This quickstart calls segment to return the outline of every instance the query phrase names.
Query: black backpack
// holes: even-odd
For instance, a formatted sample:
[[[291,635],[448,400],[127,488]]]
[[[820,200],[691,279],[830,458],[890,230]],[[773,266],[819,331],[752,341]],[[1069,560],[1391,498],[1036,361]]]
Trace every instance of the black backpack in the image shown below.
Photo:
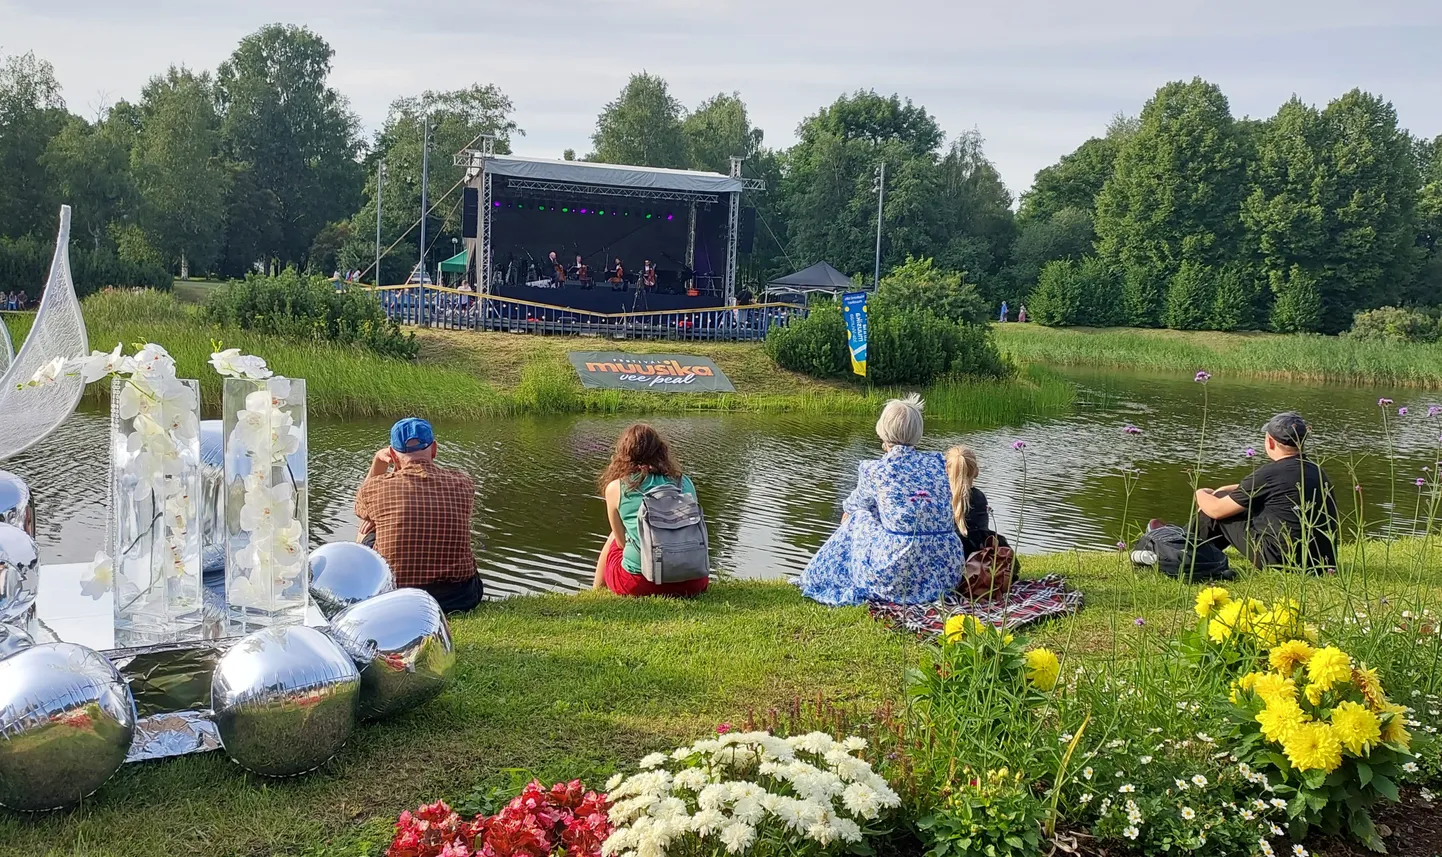
[[[1228,558],[1221,548],[1210,542],[1197,543],[1190,541],[1186,530],[1176,525],[1165,525],[1144,533],[1136,543],[1135,549],[1155,553],[1159,569],[1168,576],[1186,581],[1230,580],[1235,578],[1235,573],[1231,570]]]

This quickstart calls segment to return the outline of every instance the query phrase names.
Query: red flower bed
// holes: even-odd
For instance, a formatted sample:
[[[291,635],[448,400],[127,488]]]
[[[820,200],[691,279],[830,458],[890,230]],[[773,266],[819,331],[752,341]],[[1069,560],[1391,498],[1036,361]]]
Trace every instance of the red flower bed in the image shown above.
[[[607,817],[610,804],[606,796],[586,789],[578,779],[567,783],[558,783],[548,789],[533,781],[499,813],[466,821],[442,801],[402,813],[395,825],[395,835],[385,857],[543,857],[563,853],[568,857],[599,857],[601,845],[613,830]]]

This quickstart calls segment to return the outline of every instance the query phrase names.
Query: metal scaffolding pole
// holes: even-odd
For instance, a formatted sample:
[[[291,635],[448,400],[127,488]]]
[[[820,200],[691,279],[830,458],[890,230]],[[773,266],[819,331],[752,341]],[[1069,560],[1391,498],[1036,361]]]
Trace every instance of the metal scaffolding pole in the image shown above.
[[[727,237],[727,257],[725,273],[725,304],[732,307],[735,303],[735,290],[738,260],[738,241],[740,206],[740,191],[729,193],[729,215]],[[742,161],[740,157],[733,156],[730,160],[731,165],[730,174],[732,178],[740,178]]]

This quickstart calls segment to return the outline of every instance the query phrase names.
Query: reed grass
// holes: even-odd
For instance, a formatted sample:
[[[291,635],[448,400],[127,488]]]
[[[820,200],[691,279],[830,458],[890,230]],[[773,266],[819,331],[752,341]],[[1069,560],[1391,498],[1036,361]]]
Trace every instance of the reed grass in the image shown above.
[[[1170,331],[1124,328],[1102,329],[1078,328],[1057,329],[1032,325],[1008,324],[994,326],[996,340],[1003,353],[1015,361],[1058,366],[1088,366],[1163,371],[1207,371],[1266,378],[1437,388],[1442,387],[1442,344],[1398,343],[1363,341],[1334,336]]]
[[[314,416],[391,418],[411,414],[441,414],[458,419],[530,414],[601,413],[754,412],[870,416],[901,389],[870,388],[858,382],[820,381],[778,368],[758,343],[605,342],[594,339],[420,329],[421,356],[413,362],[382,357],[358,348],[320,342],[308,343],[208,325],[195,307],[163,292],[116,292],[91,295],[82,303],[92,348],[109,348],[118,343],[159,342],[176,358],[181,377],[201,378],[203,407],[210,414],[219,409],[221,383],[206,363],[216,342],[262,356],[280,374],[307,380],[308,407]],[[1073,385],[1041,369],[1030,369],[1004,381],[952,379],[925,389],[929,416],[970,425],[998,425],[1067,412],[1073,403]],[[680,352],[712,358],[733,382],[737,394],[652,393],[584,389],[565,355],[570,351],[608,348],[637,353]],[[21,343],[34,314],[8,314],[13,339]],[[93,385],[86,395],[97,402],[108,395],[104,385]]]

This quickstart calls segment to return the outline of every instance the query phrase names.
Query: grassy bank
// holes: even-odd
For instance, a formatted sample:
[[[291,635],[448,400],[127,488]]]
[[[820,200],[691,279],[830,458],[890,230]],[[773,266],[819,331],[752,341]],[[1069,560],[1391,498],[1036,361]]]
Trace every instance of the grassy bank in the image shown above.
[[[598,594],[536,596],[489,604],[453,622],[459,660],[453,684],[439,699],[403,718],[361,727],[341,754],[318,772],[291,780],[264,780],[244,774],[219,753],[126,767],[85,808],[31,818],[0,813],[0,854],[210,855],[378,855],[388,838],[390,822],[402,810],[436,798],[474,807],[493,789],[511,789],[515,780],[533,775],[548,781],[579,776],[598,784],[619,766],[709,732],[717,722],[742,722],[749,713],[820,696],[862,710],[900,697],[903,667],[915,660],[914,643],[873,623],[862,608],[828,609],[804,600],[785,584],[723,582],[697,601],[627,600]],[[1134,570],[1118,554],[1072,554],[1026,558],[1026,575],[1061,573],[1086,593],[1086,604],[1079,616],[1038,627],[1036,637],[1068,657],[1097,667],[1131,658],[1139,646],[1194,618],[1189,611],[1197,588]],[[1442,605],[1442,583],[1418,572],[1435,564],[1439,547],[1410,543],[1349,549],[1341,576],[1317,579],[1254,573],[1231,588],[1239,595],[1298,598],[1312,616],[1374,615]]]
[[[424,347],[415,363],[385,358],[361,350],[322,343],[299,343],[242,331],[213,329],[201,320],[198,306],[180,302],[169,293],[103,293],[85,299],[84,312],[92,348],[151,341],[162,344],[176,357],[182,377],[200,378],[206,410],[219,408],[220,380],[206,364],[214,340],[264,357],[278,373],[307,380],[310,412],[321,417],[392,417],[410,414],[440,414],[456,419],[526,413],[630,413],[708,411],[792,412],[871,417],[895,391],[868,388],[852,382],[823,382],[777,368],[759,344],[649,342],[429,330],[417,331]],[[565,356],[568,350],[622,349],[635,353],[672,352],[711,357],[733,381],[737,394],[642,393],[583,389]],[[993,425],[1064,412],[1073,404],[1072,385],[1037,369],[1009,381],[942,383],[926,391],[929,414],[974,425]],[[6,315],[14,340],[21,342],[33,315]],[[94,387],[88,395],[103,398],[105,391]]]
[[[1253,333],[1192,332],[1125,328],[1048,328],[1037,325],[1006,324],[993,326],[1001,351],[1019,361],[1040,365],[1109,367],[1176,372],[1207,371],[1268,378],[1442,388],[1442,345],[1368,342],[1339,337]]]

